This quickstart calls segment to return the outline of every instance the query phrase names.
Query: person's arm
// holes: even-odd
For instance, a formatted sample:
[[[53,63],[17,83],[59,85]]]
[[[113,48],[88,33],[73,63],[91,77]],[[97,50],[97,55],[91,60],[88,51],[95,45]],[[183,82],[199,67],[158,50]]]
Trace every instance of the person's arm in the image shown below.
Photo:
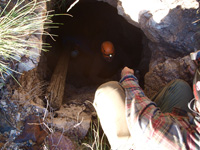
[[[155,103],[151,101],[148,97],[146,97],[143,91],[139,85],[137,78],[134,75],[134,71],[131,69],[125,66],[121,73],[121,78],[120,82],[122,86],[125,90],[126,94],[126,102],[127,114],[128,118],[127,118],[129,125],[130,123],[131,129],[134,125],[135,124],[146,124],[147,126],[142,126],[142,130],[145,130],[145,127],[146,129],[153,115],[159,111],[160,112],[159,108],[157,108]],[[146,110],[148,110],[148,114],[147,115]]]
[[[126,67],[122,71],[122,79],[119,81],[124,88],[126,93],[126,110],[127,116],[126,114],[128,126],[130,130],[131,136],[133,137],[134,145],[141,148],[146,148],[146,146],[150,146],[155,148],[176,150],[183,149],[200,149],[200,138],[199,134],[200,128],[199,122],[197,122],[194,118],[190,119],[185,117],[177,116],[172,115],[174,114],[165,113],[161,113],[160,109],[156,105],[155,103],[151,101],[148,97],[146,97],[143,91],[140,87],[138,83],[137,79],[134,75],[134,71]]]

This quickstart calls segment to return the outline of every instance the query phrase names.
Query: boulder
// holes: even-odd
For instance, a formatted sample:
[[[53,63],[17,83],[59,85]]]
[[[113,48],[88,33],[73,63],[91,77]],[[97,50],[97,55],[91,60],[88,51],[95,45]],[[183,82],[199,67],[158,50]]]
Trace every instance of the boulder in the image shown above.
[[[169,0],[171,1],[163,0],[164,1],[156,0],[140,0],[142,1],[134,0],[121,0],[121,3],[118,3],[118,13],[123,16],[132,24],[141,28],[150,41],[164,45],[168,46],[167,49],[171,48],[181,52],[186,51],[186,52],[194,50],[194,47],[195,39],[193,39],[197,31],[197,23],[195,23],[199,18],[199,14],[196,12],[199,7],[199,3],[195,0]]]
[[[195,69],[195,65],[193,61],[191,60],[189,56],[186,56],[182,58],[179,57],[175,59],[171,58],[166,59],[164,62],[156,62],[158,63],[154,65],[145,76],[145,93],[148,97],[152,97],[155,94],[161,89],[169,82],[172,80],[177,79],[182,79],[186,81],[191,85],[192,85],[192,81],[193,77],[190,73],[188,69],[188,65],[189,66],[193,69]]]
[[[66,135],[72,139],[75,140],[79,140],[83,139],[86,135],[90,126],[91,119],[91,115],[93,115],[86,112],[85,113],[86,108],[84,104],[80,105],[75,104],[71,104],[67,105],[65,104],[61,106],[61,108],[57,111],[55,111],[55,115],[52,121],[54,127],[60,131],[65,133],[63,134]]]
[[[119,14],[126,18],[129,23],[142,29],[149,41],[147,43],[150,51],[144,50],[145,52],[151,54],[150,63],[144,65],[149,65],[149,73],[148,70],[145,77],[145,81],[144,85],[147,96],[151,96],[170,81],[176,78],[180,78],[185,80],[191,83],[193,76],[188,75],[188,72],[185,65],[191,64],[191,61],[189,57],[189,53],[194,51],[200,49],[200,37],[198,21],[200,17],[198,12],[199,6],[199,2],[195,0],[161,0],[120,0],[117,5],[118,13]],[[144,60],[147,58],[143,58]],[[144,61],[140,62],[143,63]]]

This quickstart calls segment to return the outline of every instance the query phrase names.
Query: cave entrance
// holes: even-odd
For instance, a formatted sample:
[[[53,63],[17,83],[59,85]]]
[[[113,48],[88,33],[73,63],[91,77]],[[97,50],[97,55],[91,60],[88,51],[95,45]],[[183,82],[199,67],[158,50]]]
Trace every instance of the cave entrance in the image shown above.
[[[104,2],[92,1],[86,1],[82,0],[73,7],[68,13],[74,17],[66,15],[57,16],[53,18],[54,22],[64,24],[59,26],[59,29],[55,29],[51,30],[52,34],[57,34],[56,41],[55,43],[50,40],[52,46],[51,50],[46,54],[48,66],[52,73],[57,61],[62,50],[66,50],[65,48],[68,44],[72,44],[72,49],[68,50],[70,55],[67,74],[66,83],[72,85],[76,88],[82,88],[86,86],[95,86],[95,88],[105,81],[110,80],[115,80],[119,81],[121,69],[125,66],[127,66],[134,69],[138,69],[141,60],[143,49],[142,41],[143,37],[143,33],[139,28],[135,27],[129,23],[121,16],[117,14],[117,9],[110,5]],[[101,45],[103,41],[111,41],[115,48],[116,53],[113,59],[117,58],[114,63],[103,62],[103,66],[102,64],[99,68],[99,64],[94,62],[101,57]],[[63,11],[59,9],[56,9],[57,14]],[[98,76],[95,80],[90,78],[94,76]],[[95,71],[99,73],[94,73]],[[92,72],[95,74],[90,73]]]

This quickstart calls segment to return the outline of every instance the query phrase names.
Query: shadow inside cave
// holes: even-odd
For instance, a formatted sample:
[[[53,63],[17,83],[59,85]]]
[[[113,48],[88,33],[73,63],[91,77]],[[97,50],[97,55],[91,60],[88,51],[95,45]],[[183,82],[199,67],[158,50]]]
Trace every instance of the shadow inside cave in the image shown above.
[[[52,46],[51,50],[46,54],[48,66],[52,73],[55,66],[58,58],[61,51],[65,48],[67,44],[73,44],[74,48],[70,52],[71,56],[70,58],[66,82],[72,84],[76,87],[82,87],[88,85],[99,85],[103,82],[110,80],[120,80],[120,75],[121,69],[125,66],[135,69],[137,69],[141,59],[143,50],[142,40],[143,38],[143,32],[139,28],[135,27],[127,22],[124,18],[117,13],[117,9],[104,2],[96,2],[98,1],[88,2],[81,1],[71,9],[69,13],[72,17],[68,15],[63,15],[54,17],[53,20],[54,22],[64,24],[59,26],[59,29],[55,29],[51,30],[52,33],[58,35],[55,42],[47,38],[47,42],[50,42]],[[103,62],[104,64],[99,66],[95,61],[101,57],[102,57],[100,53],[101,47],[101,43],[104,41],[111,41],[114,45],[116,52],[116,61],[112,63],[107,63]],[[99,73],[94,74],[98,77],[92,81],[90,73],[95,71]],[[101,82],[97,82],[102,78]]]

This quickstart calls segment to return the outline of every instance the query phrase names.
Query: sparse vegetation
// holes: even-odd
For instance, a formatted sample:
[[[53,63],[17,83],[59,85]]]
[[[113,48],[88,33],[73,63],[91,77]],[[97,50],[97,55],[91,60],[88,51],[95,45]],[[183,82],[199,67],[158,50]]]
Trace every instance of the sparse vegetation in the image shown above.
[[[11,0],[9,0],[9,1],[5,7],[2,11],[0,15],[0,60],[1,58],[0,65],[0,72],[2,79],[6,75],[11,75],[12,77],[12,71],[16,72],[13,68],[12,70],[11,64],[15,64],[13,63],[18,62],[22,61],[20,60],[22,56],[27,56],[38,55],[40,54],[29,51],[29,49],[34,48],[41,49],[41,48],[37,46],[40,43],[36,43],[32,41],[28,40],[31,35],[48,35],[50,34],[45,31],[45,29],[56,27],[54,26],[49,27],[52,25],[52,21],[50,19],[53,15],[49,15],[51,11],[47,11],[48,12],[44,13],[45,11],[40,11],[45,9],[45,3],[49,0],[41,0],[43,1],[34,0],[30,2],[28,2],[25,0],[17,0],[16,4],[10,9],[12,10],[7,11],[7,9],[11,2]],[[48,44],[43,43],[44,46],[48,46]]]
[[[110,148],[109,144],[106,137],[104,133],[101,134],[100,129],[101,131],[101,127],[100,125],[99,118],[96,125],[94,122],[91,122],[91,126],[87,136],[85,140],[82,144],[83,146],[82,150],[86,150],[84,149],[89,148],[91,150],[109,150]]]

